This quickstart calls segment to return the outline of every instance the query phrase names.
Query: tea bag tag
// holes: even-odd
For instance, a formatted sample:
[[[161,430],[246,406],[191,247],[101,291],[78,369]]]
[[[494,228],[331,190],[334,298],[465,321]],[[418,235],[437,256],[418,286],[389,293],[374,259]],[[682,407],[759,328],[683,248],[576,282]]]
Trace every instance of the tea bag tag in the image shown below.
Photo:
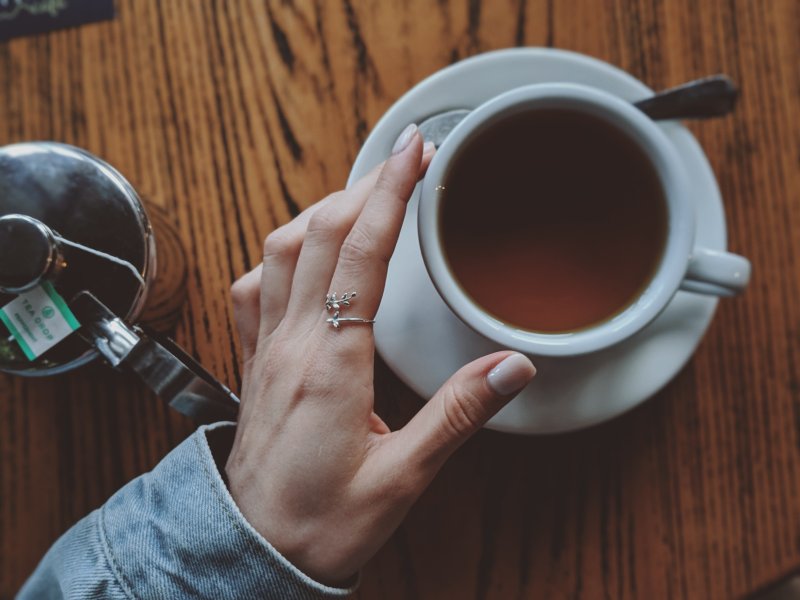
[[[27,358],[32,361],[79,328],[80,324],[63,299],[50,282],[45,282],[20,294],[13,300],[0,309],[0,318],[22,349]]]

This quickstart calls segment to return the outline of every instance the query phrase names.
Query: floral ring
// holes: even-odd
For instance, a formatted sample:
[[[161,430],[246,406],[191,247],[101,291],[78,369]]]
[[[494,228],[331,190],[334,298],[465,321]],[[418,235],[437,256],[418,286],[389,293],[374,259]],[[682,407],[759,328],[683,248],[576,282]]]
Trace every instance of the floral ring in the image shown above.
[[[338,330],[341,324],[374,324],[376,320],[353,317],[340,317],[340,310],[351,305],[351,301],[356,297],[357,291],[345,292],[339,299],[335,293],[330,293],[326,295],[325,302],[325,307],[328,312],[332,312],[332,316],[325,321],[329,323]]]

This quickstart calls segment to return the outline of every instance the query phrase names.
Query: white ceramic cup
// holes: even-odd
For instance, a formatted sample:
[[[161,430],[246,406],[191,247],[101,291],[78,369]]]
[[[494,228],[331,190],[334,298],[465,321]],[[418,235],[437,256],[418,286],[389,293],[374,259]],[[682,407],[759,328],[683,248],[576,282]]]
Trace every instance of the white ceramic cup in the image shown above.
[[[577,84],[548,83],[520,87],[493,98],[472,111],[446,138],[433,158],[423,182],[418,214],[418,230],[422,255],[429,274],[440,295],[457,316],[477,332],[505,347],[529,354],[555,356],[579,355],[599,350],[620,342],[643,328],[660,314],[678,290],[722,296],[735,295],[746,287],[750,274],[750,262],[742,256],[695,246],[695,210],[686,191],[687,178],[682,161],[672,144],[656,123],[628,102],[601,90]],[[461,289],[447,263],[440,238],[442,188],[451,163],[460,147],[496,122],[514,114],[552,108],[566,109],[592,115],[609,123],[633,140],[653,165],[660,180],[667,206],[668,232],[662,259],[651,280],[636,300],[615,316],[594,326],[573,332],[552,334],[526,331],[503,322],[480,307]],[[535,169],[532,169],[530,186],[535,189]]]

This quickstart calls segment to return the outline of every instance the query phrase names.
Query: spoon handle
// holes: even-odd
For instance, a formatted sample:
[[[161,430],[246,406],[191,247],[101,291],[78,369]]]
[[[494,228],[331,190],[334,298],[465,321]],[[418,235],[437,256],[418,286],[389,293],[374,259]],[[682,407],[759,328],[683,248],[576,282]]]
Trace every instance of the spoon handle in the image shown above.
[[[733,109],[739,93],[737,88],[731,79],[725,75],[719,74],[688,82],[679,86],[665,90],[633,104],[654,120],[671,119],[704,118],[720,116],[727,114]]]

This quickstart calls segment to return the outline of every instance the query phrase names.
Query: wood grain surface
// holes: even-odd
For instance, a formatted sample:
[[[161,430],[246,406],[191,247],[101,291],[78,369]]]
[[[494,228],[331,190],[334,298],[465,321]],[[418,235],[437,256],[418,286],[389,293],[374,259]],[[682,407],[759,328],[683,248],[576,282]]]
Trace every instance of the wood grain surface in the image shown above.
[[[725,201],[731,249],[751,257],[755,274],[750,289],[740,298],[724,301],[694,358],[668,387],[649,402],[617,420],[583,432],[551,437],[517,437],[482,431],[451,460],[387,545],[364,570],[360,599],[521,598],[735,598],[748,594],[800,566],[800,205],[800,4],[795,0],[425,0],[285,0],[279,1],[119,0],[117,20],[0,44],[0,144],[48,138],[82,146],[118,167],[147,199],[169,212],[188,251],[187,303],[177,327],[177,339],[224,381],[237,389],[240,371],[228,289],[231,282],[258,262],[264,235],[330,191],[342,187],[361,143],[382,113],[410,86],[449,63],[491,49],[522,45],[565,47],[607,60],[658,89],[713,72],[729,73],[744,91],[733,117],[690,125],[713,164]],[[52,542],[127,480],[149,469],[194,427],[143,390],[137,381],[95,364],[70,375],[38,380],[0,376],[0,598],[10,598]],[[380,410],[393,425],[402,424],[422,402],[379,364]]]

